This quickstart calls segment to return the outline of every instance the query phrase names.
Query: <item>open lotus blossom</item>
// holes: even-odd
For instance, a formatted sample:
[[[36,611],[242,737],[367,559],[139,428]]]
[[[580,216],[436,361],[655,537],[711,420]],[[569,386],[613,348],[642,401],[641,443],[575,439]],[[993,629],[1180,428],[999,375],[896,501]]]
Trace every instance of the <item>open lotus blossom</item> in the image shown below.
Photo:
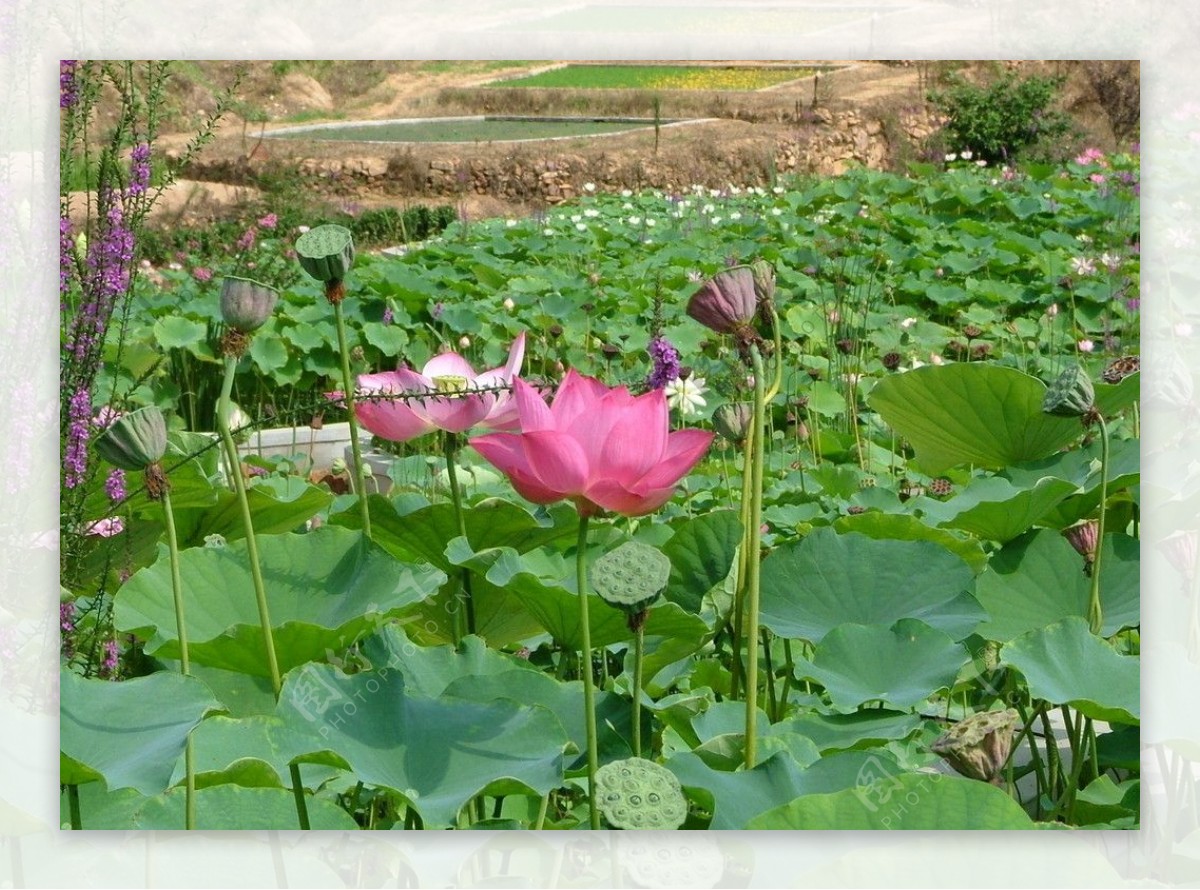
[[[534,503],[546,504],[570,498],[583,516],[592,516],[606,510],[628,516],[646,515],[670,500],[680,479],[699,461],[713,440],[713,432],[692,429],[668,432],[668,406],[662,390],[653,390],[635,398],[625,387],[609,388],[599,381],[570,371],[561,383],[549,407],[535,389],[519,379],[514,381],[514,399],[520,420],[520,433],[495,433],[470,439],[470,444],[487,460],[508,475],[517,492]]]
[[[517,410],[511,394],[507,392],[478,391],[511,385],[522,364],[526,338],[523,332],[512,343],[506,365],[477,374],[462,356],[452,352],[443,353],[429,360],[419,373],[408,369],[359,376],[357,381],[361,400],[355,402],[355,414],[360,424],[373,434],[392,441],[405,441],[438,429],[454,433],[463,432],[475,426],[504,430],[516,428]],[[369,397],[389,394],[430,395],[426,398],[392,399]]]

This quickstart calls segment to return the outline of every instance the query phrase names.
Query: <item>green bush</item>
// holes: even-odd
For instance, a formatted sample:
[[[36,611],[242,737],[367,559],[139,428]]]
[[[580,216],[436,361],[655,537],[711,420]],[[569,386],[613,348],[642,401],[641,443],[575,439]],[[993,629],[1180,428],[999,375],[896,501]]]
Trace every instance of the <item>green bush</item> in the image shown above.
[[[1011,162],[1017,157],[1044,159],[1046,154],[1056,152],[1064,137],[1076,129],[1069,115],[1050,107],[1065,78],[1032,76],[1023,79],[1007,74],[989,84],[975,85],[956,75],[950,76],[946,90],[930,92],[929,100],[949,119],[944,129],[947,150],[957,152],[967,150],[990,162]]]

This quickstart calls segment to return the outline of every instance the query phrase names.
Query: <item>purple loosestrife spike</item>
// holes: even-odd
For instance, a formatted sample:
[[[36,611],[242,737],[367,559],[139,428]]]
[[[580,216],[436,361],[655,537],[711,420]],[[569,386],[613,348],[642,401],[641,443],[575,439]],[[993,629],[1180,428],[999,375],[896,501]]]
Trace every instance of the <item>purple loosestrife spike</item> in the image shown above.
[[[648,351],[653,363],[653,368],[646,382],[647,389],[662,389],[670,382],[679,378],[681,374],[680,358],[677,349],[664,337],[655,337],[649,344]]]

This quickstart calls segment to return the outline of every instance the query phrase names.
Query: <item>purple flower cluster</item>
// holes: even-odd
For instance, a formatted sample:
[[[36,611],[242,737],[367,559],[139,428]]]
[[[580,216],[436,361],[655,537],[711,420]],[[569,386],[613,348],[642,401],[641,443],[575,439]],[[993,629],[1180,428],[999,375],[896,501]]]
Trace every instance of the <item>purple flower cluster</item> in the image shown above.
[[[150,185],[150,147],[148,143],[140,143],[134,147],[131,153],[131,170],[130,179],[126,194],[131,196],[144,193]]]
[[[119,651],[116,639],[108,639],[103,645],[104,653],[104,657],[101,667],[101,672],[102,676],[114,680],[118,678],[119,661]]]
[[[74,243],[72,235],[72,224],[69,218],[65,216],[60,216],[60,298],[60,309],[66,313],[66,297],[70,289],[73,272],[73,257]]]
[[[69,424],[63,458],[64,473],[63,484],[64,488],[73,488],[84,482],[87,466],[87,451],[92,415],[90,392],[85,388],[80,388],[71,398],[68,411]]]
[[[393,323],[394,319],[394,314],[390,306],[385,309],[382,318],[382,323],[385,325],[389,325]]]
[[[60,109],[65,109],[73,107],[79,99],[77,75],[78,60],[60,60]]]
[[[98,234],[89,244],[86,261],[87,268],[83,285],[85,301],[72,321],[67,347],[80,369],[87,368],[97,362],[114,306],[128,288],[134,247],[133,233],[126,227],[123,210],[111,192],[107,197],[108,209],[100,222]]]
[[[126,480],[124,471],[116,467],[108,476],[105,482],[105,491],[110,500],[116,503],[122,501],[127,497]]]
[[[647,350],[653,363],[653,368],[646,382],[647,388],[651,390],[664,388],[668,383],[679,378],[681,369],[679,354],[675,347],[664,337],[655,337],[651,341]]]
[[[62,602],[60,608],[61,651],[68,659],[74,656],[75,652],[76,614],[76,608],[74,602]]]

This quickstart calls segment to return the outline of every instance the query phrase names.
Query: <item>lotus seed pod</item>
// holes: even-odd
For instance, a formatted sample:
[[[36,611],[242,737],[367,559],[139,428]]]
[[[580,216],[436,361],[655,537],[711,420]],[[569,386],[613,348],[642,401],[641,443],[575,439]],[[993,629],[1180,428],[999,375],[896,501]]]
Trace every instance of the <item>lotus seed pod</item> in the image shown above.
[[[1090,413],[1094,408],[1095,395],[1093,385],[1086,373],[1079,365],[1072,365],[1065,369],[1051,385],[1044,396],[1042,408],[1044,413],[1062,417],[1082,417]]]
[[[346,277],[353,263],[355,252],[351,230],[343,226],[327,224],[312,228],[298,238],[295,247],[298,259],[303,269],[314,279],[328,283],[338,282]]]
[[[125,414],[112,423],[96,441],[96,450],[101,457],[116,467],[128,471],[144,470],[161,460],[167,448],[167,431],[165,419],[161,410],[155,406],[149,406],[133,412]]]
[[[220,301],[220,308],[222,317],[226,324],[245,333],[253,332],[265,323],[273,311],[278,299],[278,292],[272,287],[250,279],[229,276],[223,279]]]
[[[931,749],[945,759],[962,775],[984,781],[999,783],[999,775],[1007,761],[1011,750],[1014,725],[1020,716],[1014,709],[977,713],[961,721],[942,735],[931,745]]]
[[[753,421],[753,405],[748,402],[725,403],[716,409],[713,416],[713,424],[717,432],[724,438],[736,444],[744,443]]]
[[[599,769],[596,774],[597,806],[611,827],[624,829],[670,830],[679,828],[686,819],[688,808],[679,781],[673,773],[656,763],[639,757],[609,763]]]
[[[592,584],[599,596],[609,604],[632,614],[639,613],[648,608],[666,586],[670,577],[671,564],[668,558],[655,548],[632,540],[624,544],[594,561],[591,572]]]
[[[776,275],[774,267],[762,259],[754,261],[750,266],[756,297],[762,303],[771,305],[776,287]]]

